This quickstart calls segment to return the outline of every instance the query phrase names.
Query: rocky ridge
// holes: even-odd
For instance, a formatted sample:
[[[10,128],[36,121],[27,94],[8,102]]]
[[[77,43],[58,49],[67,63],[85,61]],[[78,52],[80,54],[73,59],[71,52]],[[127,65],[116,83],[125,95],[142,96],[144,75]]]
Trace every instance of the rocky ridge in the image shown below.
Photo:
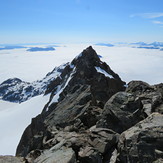
[[[47,88],[47,85],[49,85],[51,81],[52,81],[59,76],[64,68],[68,63],[66,64],[64,64],[58,67],[54,68],[54,70],[46,75],[42,80],[38,80],[30,83],[31,82],[27,82],[20,80],[22,79],[16,78],[12,78],[5,81],[0,84],[0,98],[3,100],[18,103],[24,102],[24,101],[28,100],[33,97],[36,96],[43,94],[44,94]]]
[[[153,85],[153,86],[141,81],[132,81],[127,84],[127,89],[125,84],[116,73],[114,73],[108,65],[100,60],[98,56],[91,46],[90,46],[70,63],[65,66],[60,75],[49,83],[46,88],[45,94],[50,94],[50,98],[40,115],[32,119],[32,123],[28,126],[24,132],[17,148],[16,158],[22,158],[27,163],[74,163],[78,162],[83,163],[135,163],[139,162],[142,163],[163,162],[163,114],[163,84]]]

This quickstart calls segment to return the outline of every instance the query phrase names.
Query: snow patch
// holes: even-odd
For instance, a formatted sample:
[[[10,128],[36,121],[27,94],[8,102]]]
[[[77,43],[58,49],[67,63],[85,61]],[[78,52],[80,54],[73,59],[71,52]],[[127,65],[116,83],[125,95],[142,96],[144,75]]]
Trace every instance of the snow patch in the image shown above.
[[[113,76],[109,74],[104,70],[99,67],[95,67],[95,68],[97,71],[98,72],[105,75],[105,76],[111,78],[115,78]]]
[[[49,106],[53,103],[58,102],[59,96],[61,92],[65,89],[69,82],[72,78],[72,77],[75,72],[76,67],[74,67],[73,70],[67,80],[64,86],[64,84],[61,86],[60,84],[57,89],[56,94],[53,98],[49,105]]]
[[[76,60],[82,56],[82,53],[81,53],[75,57]]]
[[[125,84],[124,87],[128,88],[128,84]]]
[[[116,163],[117,158],[118,154],[118,151],[115,149],[112,154],[111,158],[110,159],[110,163]]]
[[[72,70],[74,67],[74,66],[75,65],[71,64],[69,65]]]

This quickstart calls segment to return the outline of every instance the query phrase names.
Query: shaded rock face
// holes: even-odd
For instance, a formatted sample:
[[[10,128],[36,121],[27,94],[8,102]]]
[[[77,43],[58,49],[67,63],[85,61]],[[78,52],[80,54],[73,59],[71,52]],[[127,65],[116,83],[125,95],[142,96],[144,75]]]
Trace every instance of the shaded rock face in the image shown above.
[[[162,130],[163,115],[161,114],[163,111],[163,84],[153,85],[153,86],[141,81],[134,81],[130,82],[125,90],[124,83],[117,74],[114,73],[106,63],[100,61],[99,57],[93,49],[90,47],[84,51],[70,63],[68,63],[58,76],[47,85],[45,93],[46,94],[50,93],[50,98],[40,115],[32,119],[32,123],[27,127],[23,134],[17,149],[17,156],[25,157],[26,161],[30,163],[40,162],[41,163],[61,162],[66,163],[74,163],[78,162],[83,163],[123,163],[133,162],[131,163],[141,162],[143,163],[158,162],[162,160],[163,153]]]
[[[108,128],[113,130],[116,132],[120,133],[126,130],[141,120],[143,120],[146,116],[143,111],[143,104],[142,104],[140,99],[129,93],[124,92],[120,92],[111,97],[111,99],[105,104],[104,109],[102,112],[101,117],[97,124],[97,128],[98,127]]]

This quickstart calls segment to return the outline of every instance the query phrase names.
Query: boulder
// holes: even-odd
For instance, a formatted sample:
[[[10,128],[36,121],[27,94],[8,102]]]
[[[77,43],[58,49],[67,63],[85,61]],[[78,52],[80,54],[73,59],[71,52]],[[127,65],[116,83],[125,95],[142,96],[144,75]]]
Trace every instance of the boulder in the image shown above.
[[[97,150],[91,147],[88,146],[84,148],[81,148],[78,155],[79,155],[79,162],[84,163],[100,163],[104,162],[102,160],[102,155],[97,152]]]
[[[141,93],[146,92],[149,91],[147,92],[153,91],[153,89],[148,83],[141,81],[131,81],[130,83],[129,81],[127,88],[126,87],[126,92],[128,92],[136,94],[143,94]]]
[[[34,163],[76,163],[75,152],[70,148],[60,148],[62,149],[54,150],[46,150],[38,157],[32,162]]]
[[[137,96],[141,99],[141,101],[143,104],[143,109],[147,115],[149,115],[153,112],[156,112],[163,113],[163,83],[151,86],[149,84],[142,81],[132,81],[128,83],[128,88],[127,86],[126,92],[131,93]]]
[[[137,123],[142,120],[146,117],[143,110],[143,106],[140,99],[132,94],[131,93],[123,92],[118,92],[109,99],[105,105],[103,110],[101,116],[100,120],[97,123],[97,127],[107,128],[112,130],[118,133],[120,133],[126,130]]]
[[[27,162],[23,159],[25,158],[20,157],[8,156],[0,156],[0,163],[25,163]]]
[[[137,124],[121,134],[119,139],[118,146],[118,151],[119,155],[117,159],[117,162],[121,162],[126,163],[130,162],[137,163],[135,162],[144,163],[151,163],[155,161],[157,162],[163,157],[163,115],[158,113],[153,113],[148,117],[144,120],[138,123]]]

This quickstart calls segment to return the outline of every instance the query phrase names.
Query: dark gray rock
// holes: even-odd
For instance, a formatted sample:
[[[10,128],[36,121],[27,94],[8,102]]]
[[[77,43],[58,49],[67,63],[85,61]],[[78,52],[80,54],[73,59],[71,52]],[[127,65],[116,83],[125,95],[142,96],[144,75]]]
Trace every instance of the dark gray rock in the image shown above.
[[[119,135],[114,132],[111,130],[102,128],[98,128],[92,127],[91,129],[80,131],[82,132],[70,131],[66,128],[63,130],[57,130],[56,128],[50,129],[49,128],[49,132],[51,129],[51,137],[45,136],[43,137],[42,144],[43,147],[42,150],[35,149],[29,153],[26,157],[26,159],[30,162],[40,162],[45,160],[47,161],[54,160],[54,162],[57,160],[61,160],[66,163],[70,162],[69,161],[64,161],[70,158],[72,158],[69,160],[73,160],[72,163],[74,163],[78,160],[80,162],[93,162],[91,163],[105,162],[106,158],[107,158],[111,157],[112,151],[115,145],[117,144]],[[64,154],[62,153],[65,153],[66,157],[69,157],[67,159],[63,158]]]
[[[70,148],[60,148],[62,149],[52,150],[46,150],[38,157],[32,162],[34,163],[76,163],[76,161],[75,152]]]
[[[163,113],[163,84],[159,84],[151,86],[148,84],[144,82],[140,81],[131,81],[128,85],[128,89],[127,87],[126,92],[132,93],[133,94],[139,97],[143,105],[143,108],[147,115],[149,115],[153,112],[158,112]]]
[[[132,81],[128,83],[128,88],[127,86],[126,92],[137,94],[141,94],[148,91],[148,92],[153,91],[153,89],[148,83],[141,81]]]
[[[25,163],[27,162],[23,159],[25,158],[11,156],[0,156],[0,163]]]
[[[129,93],[123,92],[118,92],[117,94],[113,95],[105,105],[104,108],[103,112],[102,112],[100,120],[97,123],[97,127],[109,128],[118,133],[120,133],[126,130],[137,123],[141,120],[143,120],[146,116],[143,111],[143,106],[139,98]]]
[[[136,163],[134,162],[147,163],[152,163],[152,162],[160,159],[163,158],[163,122],[163,115],[158,113],[153,113],[148,117],[144,120],[140,122],[133,127],[122,133],[119,139],[118,147],[118,151],[119,155],[117,159],[118,162],[122,162],[126,163],[131,162]]]
[[[79,162],[82,163],[102,163],[103,162],[102,159],[102,155],[98,154],[100,153],[96,151],[97,150],[91,147],[86,147],[81,149],[80,148],[79,155]]]

